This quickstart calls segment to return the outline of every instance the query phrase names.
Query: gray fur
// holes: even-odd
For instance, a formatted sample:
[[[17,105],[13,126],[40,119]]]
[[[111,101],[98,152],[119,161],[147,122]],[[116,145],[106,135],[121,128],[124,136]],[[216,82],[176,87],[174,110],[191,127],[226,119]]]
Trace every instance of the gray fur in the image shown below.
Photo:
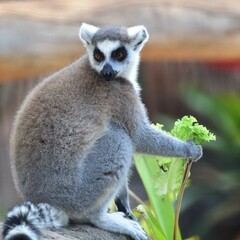
[[[95,45],[99,42],[103,41],[107,39],[113,41],[117,41],[117,40],[123,43],[129,43],[130,41],[127,31],[127,29],[126,27],[114,26],[108,26],[106,27],[100,28],[94,35],[92,39],[92,44]]]
[[[134,240],[147,240],[146,235],[137,222],[123,217],[123,213],[107,213],[109,203],[117,197],[121,200],[127,210],[131,212],[126,192],[129,170],[132,164],[132,156],[134,151],[158,155],[182,157],[191,157],[198,161],[202,154],[202,149],[191,142],[184,142],[158,131],[151,126],[141,99],[132,82],[131,76],[124,78],[117,76],[114,80],[109,82],[105,81],[89,62],[88,56],[84,56],[72,64],[49,77],[42,82],[27,96],[16,117],[11,137],[11,162],[14,181],[19,192],[24,200],[28,200],[34,203],[47,203],[65,212],[70,218],[82,222],[89,222],[103,229],[130,235]],[[132,71],[137,71],[137,64],[132,64]],[[94,41],[101,40],[100,31]],[[87,40],[92,35],[87,33]],[[135,36],[141,37],[138,32]],[[106,34],[101,38],[106,38]]]

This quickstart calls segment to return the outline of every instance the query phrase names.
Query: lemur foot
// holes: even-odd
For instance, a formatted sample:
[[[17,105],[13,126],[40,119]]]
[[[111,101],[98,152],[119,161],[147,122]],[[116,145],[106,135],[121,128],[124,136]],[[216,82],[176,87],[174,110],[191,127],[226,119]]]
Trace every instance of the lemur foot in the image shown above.
[[[108,213],[104,214],[97,220],[93,220],[93,224],[100,228],[108,231],[115,232],[128,235],[132,237],[135,240],[148,240],[147,234],[145,232],[139,224],[138,222],[129,219],[124,216],[126,216],[124,213],[120,212],[116,212],[112,213]]]

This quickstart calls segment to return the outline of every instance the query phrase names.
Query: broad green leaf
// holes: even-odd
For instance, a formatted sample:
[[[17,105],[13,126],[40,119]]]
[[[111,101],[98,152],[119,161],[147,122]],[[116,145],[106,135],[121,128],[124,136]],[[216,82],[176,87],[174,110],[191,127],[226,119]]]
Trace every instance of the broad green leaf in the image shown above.
[[[159,166],[157,162],[152,156],[140,155],[136,154],[134,158],[136,167],[141,178],[148,195],[150,203],[152,206],[154,213],[159,225],[162,227],[164,234],[167,238],[165,239],[172,239],[173,234],[174,218],[174,209],[170,197],[167,195],[160,197],[156,194],[156,191],[154,185],[155,177],[159,172]]]

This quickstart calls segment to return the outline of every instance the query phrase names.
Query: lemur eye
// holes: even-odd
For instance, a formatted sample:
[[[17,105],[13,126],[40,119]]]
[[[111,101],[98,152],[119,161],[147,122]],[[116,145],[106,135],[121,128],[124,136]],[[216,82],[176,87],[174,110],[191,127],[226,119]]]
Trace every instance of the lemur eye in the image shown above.
[[[126,59],[127,55],[127,52],[125,48],[123,47],[121,47],[112,52],[112,57],[113,59],[121,62],[122,61],[125,59]]]
[[[124,55],[124,53],[122,52],[118,52],[116,58],[118,59],[122,59]]]
[[[95,48],[94,52],[93,56],[94,54],[94,59],[98,62],[100,62],[104,60],[105,58],[102,52],[97,48]]]

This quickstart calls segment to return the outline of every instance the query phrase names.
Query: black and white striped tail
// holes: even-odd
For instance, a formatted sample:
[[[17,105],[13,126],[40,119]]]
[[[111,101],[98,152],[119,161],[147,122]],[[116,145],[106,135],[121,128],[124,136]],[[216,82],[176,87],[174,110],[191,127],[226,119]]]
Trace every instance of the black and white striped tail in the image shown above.
[[[8,212],[6,220],[4,224],[3,233],[3,240],[39,240],[41,233],[41,229],[56,229],[62,226],[67,225],[68,221],[67,215],[63,212],[49,205],[44,203],[34,204],[30,202],[25,202],[16,206]]]

